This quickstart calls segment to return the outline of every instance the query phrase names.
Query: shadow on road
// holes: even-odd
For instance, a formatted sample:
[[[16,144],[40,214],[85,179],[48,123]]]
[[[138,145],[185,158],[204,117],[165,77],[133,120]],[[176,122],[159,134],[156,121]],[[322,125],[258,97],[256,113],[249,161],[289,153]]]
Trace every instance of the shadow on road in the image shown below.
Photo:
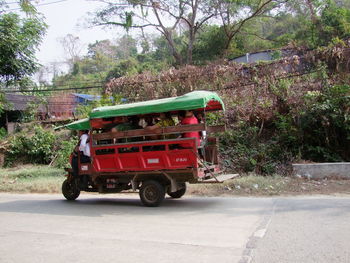
[[[40,214],[95,217],[99,217],[107,215],[120,215],[124,214],[133,215],[152,216],[165,215],[169,216],[194,215],[202,214],[203,216],[211,214],[224,215],[230,217],[235,217],[255,214],[276,213],[274,214],[304,211],[312,211],[317,216],[321,216],[324,214],[337,216],[341,215],[344,216],[350,214],[349,198],[295,198],[291,197],[283,198],[229,198],[203,197],[199,198],[193,197],[185,197],[181,199],[176,199],[166,198],[160,207],[144,207],[136,194],[111,196],[95,195],[81,196],[75,201],[67,201],[58,195],[36,195],[25,194],[21,195],[4,195],[0,204],[0,212],[6,212]]]
[[[131,214],[154,215],[167,213],[168,214],[177,213],[175,214],[184,213],[188,214],[195,213],[211,213],[215,212],[220,213],[228,213],[229,208],[223,206],[221,201],[216,198],[185,198],[176,200],[168,198],[164,200],[160,207],[144,207],[138,198],[120,196],[113,198],[101,196],[102,197],[93,197],[78,199],[74,201],[67,201],[62,198],[53,199],[49,195],[47,200],[44,196],[42,197],[28,200],[8,200],[10,201],[0,203],[0,212],[32,213],[37,214],[65,215],[70,216],[81,216],[98,217],[104,215],[109,215],[126,213]],[[28,195],[23,195],[23,199],[25,199]]]

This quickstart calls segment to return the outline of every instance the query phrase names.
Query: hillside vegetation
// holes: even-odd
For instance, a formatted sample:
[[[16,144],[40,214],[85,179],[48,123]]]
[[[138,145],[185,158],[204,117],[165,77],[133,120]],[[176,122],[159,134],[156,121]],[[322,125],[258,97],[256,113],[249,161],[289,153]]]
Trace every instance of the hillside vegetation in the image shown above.
[[[105,95],[100,102],[80,107],[77,112],[79,118],[86,117],[92,107],[111,104],[110,95],[120,103],[122,97],[130,102],[180,95],[196,89],[217,91],[224,100],[227,109],[225,115],[208,114],[207,119],[208,123],[225,123],[228,129],[226,133],[217,135],[220,139],[220,151],[224,168],[228,171],[243,172],[254,172],[258,174],[289,174],[291,162],[321,162],[350,161],[350,76],[350,12],[348,0],[334,1],[289,1],[283,2],[275,0],[255,1],[196,1],[197,5],[191,5],[192,1],[181,1],[175,6],[173,1],[106,1],[106,7],[89,16],[90,25],[122,27],[128,32],[113,40],[104,40],[89,44],[87,54],[82,55],[77,52],[82,45],[78,37],[68,34],[61,42],[66,54],[72,54],[66,61],[70,72],[61,74],[55,71],[51,86],[46,84],[44,78],[38,77],[38,85],[27,79],[34,72],[26,70],[29,62],[38,66],[33,59],[33,52],[40,42],[46,26],[37,27],[29,48],[29,59],[23,68],[13,68],[12,72],[0,70],[1,90],[21,89],[25,95],[34,93],[43,99],[61,88],[81,88],[85,93]],[[68,166],[68,156],[77,140],[74,135],[35,125],[22,124],[15,135],[9,136],[0,128],[0,138],[4,138],[1,143],[6,150],[6,165],[11,166],[22,163],[50,164],[59,167]],[[230,60],[236,56],[267,49],[271,50],[273,61],[244,64],[237,64]],[[0,27],[21,34],[21,28],[29,21],[0,13]],[[14,55],[0,57],[0,65],[21,65]],[[148,34],[144,29],[151,14],[159,18],[151,25],[159,34]],[[15,39],[3,38],[2,47],[10,47]],[[3,93],[0,92],[0,114],[5,105]],[[174,23],[172,27],[165,27],[162,23],[165,18]],[[23,122],[33,120],[35,110],[31,108],[30,118],[23,118]],[[50,69],[42,67],[39,76],[45,75]],[[139,29],[140,35],[127,33]],[[20,40],[25,42],[27,31]],[[5,8],[0,2],[0,8]]]

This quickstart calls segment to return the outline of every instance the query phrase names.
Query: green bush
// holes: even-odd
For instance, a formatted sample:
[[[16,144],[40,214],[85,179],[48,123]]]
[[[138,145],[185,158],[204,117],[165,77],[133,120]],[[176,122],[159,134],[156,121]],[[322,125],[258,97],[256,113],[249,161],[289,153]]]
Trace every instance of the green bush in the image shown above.
[[[323,92],[309,92],[305,98],[306,111],[301,115],[300,122],[300,126],[302,137],[302,158],[320,162],[331,161],[350,161],[350,135],[350,85],[339,85],[325,88]]]
[[[233,129],[226,132],[220,136],[220,153],[223,160],[224,169],[242,172],[251,172],[253,171],[259,174],[272,174],[276,172],[276,169],[285,158],[286,152],[281,150],[279,144],[271,139],[266,140],[259,135],[259,128],[255,126],[251,126],[247,123],[242,122]]]
[[[74,149],[74,148],[77,144],[78,140],[77,137],[73,137],[71,140],[63,141],[62,142],[59,151],[58,149],[58,154],[56,159],[55,162],[55,166],[59,168],[63,168],[70,167],[69,158],[70,155]]]
[[[53,132],[45,130],[40,126],[34,126],[34,134],[30,136],[27,132],[21,132],[12,137],[9,142],[10,146],[6,154],[6,164],[9,165],[13,164],[16,161],[20,161],[26,163],[48,164],[52,159],[56,142],[56,138]]]
[[[46,130],[40,126],[34,126],[32,130],[26,130],[15,134],[9,141],[9,147],[6,153],[6,166],[10,166],[16,163],[48,164],[53,161],[56,167],[61,168],[69,167],[69,157],[74,148],[78,140],[76,136],[72,136],[64,133],[55,133],[50,130]]]
[[[281,172],[280,168],[284,166],[283,172],[288,170],[288,163],[298,160],[306,160],[318,162],[350,161],[350,86],[346,85],[325,87],[322,91],[310,91],[303,97],[304,102],[298,112],[291,111],[283,114],[275,113],[273,123],[266,125],[263,132],[254,124],[246,122],[240,122],[233,128],[225,133],[220,135],[220,152],[223,160],[223,164],[225,168],[230,170],[248,172],[253,171],[259,174],[272,174],[276,172]]]
[[[7,136],[7,132],[5,128],[1,127],[0,128],[0,139],[2,139],[6,137]]]

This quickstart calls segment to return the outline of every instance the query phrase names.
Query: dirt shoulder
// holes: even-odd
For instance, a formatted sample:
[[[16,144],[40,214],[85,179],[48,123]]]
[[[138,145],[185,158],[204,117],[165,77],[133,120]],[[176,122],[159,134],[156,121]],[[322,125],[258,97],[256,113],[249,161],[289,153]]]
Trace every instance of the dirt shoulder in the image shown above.
[[[293,177],[269,176],[260,176],[251,175],[247,176],[243,176],[227,181],[223,184],[203,185],[189,185],[188,189],[188,193],[193,195],[208,196],[228,196],[232,195],[241,196],[263,196],[286,195],[309,195],[320,194],[324,195],[343,194],[350,194],[350,180],[337,180],[333,179],[315,180],[311,180]]]
[[[350,180],[337,180],[333,179],[315,180],[311,180],[293,177],[271,176],[243,175],[222,184],[188,184],[188,189],[186,194],[201,196],[263,196],[286,195],[308,195],[321,194],[325,195],[342,194],[350,194]],[[45,166],[26,165],[8,169],[0,169],[0,192],[31,193],[60,193],[62,183],[65,179],[64,175],[65,173],[63,169]]]

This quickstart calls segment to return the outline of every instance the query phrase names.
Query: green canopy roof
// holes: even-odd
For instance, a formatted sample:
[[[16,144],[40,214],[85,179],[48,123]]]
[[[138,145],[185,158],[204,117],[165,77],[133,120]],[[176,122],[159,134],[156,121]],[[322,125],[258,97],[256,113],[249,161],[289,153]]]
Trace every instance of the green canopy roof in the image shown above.
[[[224,105],[222,100],[215,92],[205,91],[194,91],[181,96],[140,102],[95,108],[90,114],[90,118],[87,118],[73,122],[63,126],[69,129],[76,130],[86,130],[90,129],[90,123],[89,119],[103,118],[122,116],[130,116],[135,115],[156,113],[183,110],[191,110],[205,108],[224,109]]]
[[[205,91],[194,91],[181,96],[155,100],[146,101],[134,103],[117,105],[113,106],[108,106],[96,108],[90,113],[90,119],[100,118],[104,118],[120,116],[127,116],[145,114],[164,112],[184,110],[190,110],[202,108],[206,108],[208,103],[212,101],[217,102],[220,106],[221,109],[224,109],[224,105],[220,97],[215,92]]]
[[[89,130],[90,128],[90,122],[88,118],[86,118],[68,124],[63,126],[65,127],[72,130]]]

